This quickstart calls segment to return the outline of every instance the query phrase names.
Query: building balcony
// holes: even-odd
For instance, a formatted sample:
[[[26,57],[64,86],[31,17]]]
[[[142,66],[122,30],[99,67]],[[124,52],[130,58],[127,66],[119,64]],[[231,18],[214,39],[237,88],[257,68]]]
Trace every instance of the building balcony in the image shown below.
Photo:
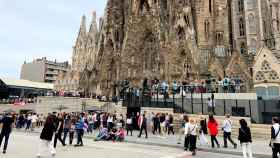
[[[58,71],[46,71],[46,74],[57,75],[58,75]]]

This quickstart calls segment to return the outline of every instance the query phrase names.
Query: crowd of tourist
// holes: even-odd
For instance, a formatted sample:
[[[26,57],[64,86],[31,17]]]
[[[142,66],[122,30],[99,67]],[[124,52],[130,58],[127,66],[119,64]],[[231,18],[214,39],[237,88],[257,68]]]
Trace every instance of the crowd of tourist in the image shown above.
[[[175,95],[177,94],[184,95],[188,93],[238,93],[244,91],[245,86],[242,80],[226,76],[225,78],[216,80],[212,79],[195,81],[189,83],[187,82],[172,81],[172,83],[169,83],[165,81],[161,81],[157,79],[149,80],[147,80],[143,83],[145,88],[134,87],[126,88],[126,93],[131,93],[135,96],[139,97],[142,92],[142,95],[146,95],[143,93],[148,93],[153,96],[158,95],[162,95],[166,97],[170,95]]]
[[[95,133],[94,141],[114,141],[123,142],[126,136],[133,136],[133,131],[139,130],[137,137],[141,137],[144,132],[146,140],[148,137],[148,131],[151,131],[151,134],[165,137],[171,134],[175,135],[174,126],[174,117],[172,114],[164,113],[147,113],[145,112],[141,114],[123,116],[116,113],[96,112],[92,113],[51,113],[45,116],[36,114],[35,113],[23,115],[18,115],[6,114],[0,118],[0,123],[2,123],[2,130],[0,136],[0,146],[4,140],[4,144],[3,153],[6,153],[10,134],[13,127],[26,130],[27,131],[32,131],[36,128],[41,129],[40,139],[40,143],[37,156],[41,158],[43,150],[47,149],[51,155],[55,156],[58,141],[64,146],[73,144],[75,136],[76,134],[76,140],[75,147],[84,146],[83,137],[85,133],[91,134]],[[179,119],[178,144],[181,144],[183,136],[185,137],[184,142],[184,147],[186,151],[192,152],[192,155],[196,155],[197,145],[205,146],[209,145],[213,148],[220,148],[222,144],[218,141],[217,136],[223,135],[223,147],[228,149],[228,141],[231,143],[233,148],[237,149],[237,144],[231,137],[233,126],[238,126],[233,124],[230,115],[226,115],[223,123],[219,124],[214,115],[210,114],[208,118],[202,115],[197,119],[190,117],[186,114],[182,114]],[[238,140],[241,145],[244,158],[252,158],[252,138],[250,129],[245,119],[241,119],[239,123]],[[271,142],[270,144],[273,150],[273,158],[277,158],[277,154],[280,153],[280,130],[279,119],[275,117],[272,120],[273,125],[271,129]],[[65,142],[68,136],[69,142]],[[210,141],[207,139],[209,134]],[[223,133],[219,134],[220,130]]]

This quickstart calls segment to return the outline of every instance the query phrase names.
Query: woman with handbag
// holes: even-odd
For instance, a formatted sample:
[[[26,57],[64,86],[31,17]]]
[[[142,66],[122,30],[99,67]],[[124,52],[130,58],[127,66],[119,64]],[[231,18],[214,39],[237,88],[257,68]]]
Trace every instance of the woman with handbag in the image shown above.
[[[202,115],[200,118],[200,122],[199,135],[200,145],[208,145],[209,141],[208,143],[207,137],[206,137],[208,133],[207,128],[207,124],[206,120]]]
[[[49,116],[48,116],[45,122],[44,126],[40,135],[40,140],[39,147],[38,151],[37,158],[41,158],[43,153],[44,149],[48,148],[48,150],[52,156],[53,157],[55,156],[56,152],[56,151],[52,143],[53,136],[56,130],[54,119],[55,119],[55,116],[51,115]]]
[[[243,119],[242,119],[239,121],[240,125],[238,139],[240,142],[242,149],[243,153],[243,157],[246,158],[249,156],[249,158],[253,158],[252,154],[251,143],[252,145],[252,140],[250,128],[248,127],[247,122]]]

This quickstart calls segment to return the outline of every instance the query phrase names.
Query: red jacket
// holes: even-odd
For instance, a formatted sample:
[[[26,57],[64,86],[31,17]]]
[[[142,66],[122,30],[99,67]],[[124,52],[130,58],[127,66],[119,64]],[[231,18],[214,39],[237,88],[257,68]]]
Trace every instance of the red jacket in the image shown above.
[[[218,124],[215,120],[214,122],[209,121],[208,124],[208,128],[211,136],[217,136],[218,134]]]

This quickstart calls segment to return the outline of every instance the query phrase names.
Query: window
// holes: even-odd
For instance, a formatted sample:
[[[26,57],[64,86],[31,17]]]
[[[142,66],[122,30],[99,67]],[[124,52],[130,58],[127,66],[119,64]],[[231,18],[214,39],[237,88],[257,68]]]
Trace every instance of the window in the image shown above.
[[[274,96],[275,97],[279,96],[279,87],[275,86],[270,86],[272,87],[268,87],[268,95],[270,96]]]
[[[131,58],[131,64],[134,65],[135,61],[135,59],[133,55]]]
[[[269,80],[279,80],[279,76],[278,76],[277,72],[273,71],[272,70],[269,74]]]
[[[189,16],[188,15],[186,16],[185,14],[184,18],[185,24],[186,22],[187,27],[191,27],[190,26]]]
[[[269,63],[267,62],[269,61],[264,60],[266,61],[263,61],[261,69],[263,71],[271,71],[271,67]]]
[[[249,9],[253,9],[256,8],[256,0],[247,0],[247,4]]]
[[[245,54],[247,51],[246,46],[244,42],[242,42],[240,46],[240,50],[241,54]]]
[[[268,32],[267,31],[266,26],[266,22],[267,21],[263,20],[263,25],[264,33]]]
[[[223,33],[222,32],[218,32],[217,34],[216,32],[216,41],[217,45],[222,45],[223,43]]]
[[[244,21],[242,17],[239,19],[239,26],[240,36],[244,36],[245,34],[245,32]]]
[[[253,14],[251,14],[253,13],[249,14],[249,30],[250,28],[249,32],[252,33],[256,33],[256,27],[255,18]]]
[[[244,0],[238,0],[238,8],[239,12],[243,12],[244,10]]]
[[[280,23],[278,17],[277,19],[277,31],[279,31],[280,29]]]
[[[144,9],[147,9],[145,10],[149,12],[150,8],[150,6],[148,0],[140,0],[140,8],[139,9],[140,13],[142,13],[143,15]]]
[[[256,80],[257,81],[261,81],[265,80],[265,76],[263,72],[260,71],[256,73],[255,81]]]
[[[257,96],[260,97],[267,97],[267,91],[265,87],[257,87],[256,90]]]
[[[184,28],[180,27],[179,26],[178,33],[178,37],[180,41],[185,39],[185,32]]]
[[[210,24],[208,20],[205,20],[204,24],[205,26],[204,25],[205,29],[204,27],[205,33],[205,38],[208,39],[209,38],[210,28]]]
[[[251,54],[255,55],[257,52],[256,53],[257,49],[257,43],[255,39],[251,39],[251,45],[250,43],[251,47]]]
[[[209,0],[209,13],[212,13],[212,0]]]

